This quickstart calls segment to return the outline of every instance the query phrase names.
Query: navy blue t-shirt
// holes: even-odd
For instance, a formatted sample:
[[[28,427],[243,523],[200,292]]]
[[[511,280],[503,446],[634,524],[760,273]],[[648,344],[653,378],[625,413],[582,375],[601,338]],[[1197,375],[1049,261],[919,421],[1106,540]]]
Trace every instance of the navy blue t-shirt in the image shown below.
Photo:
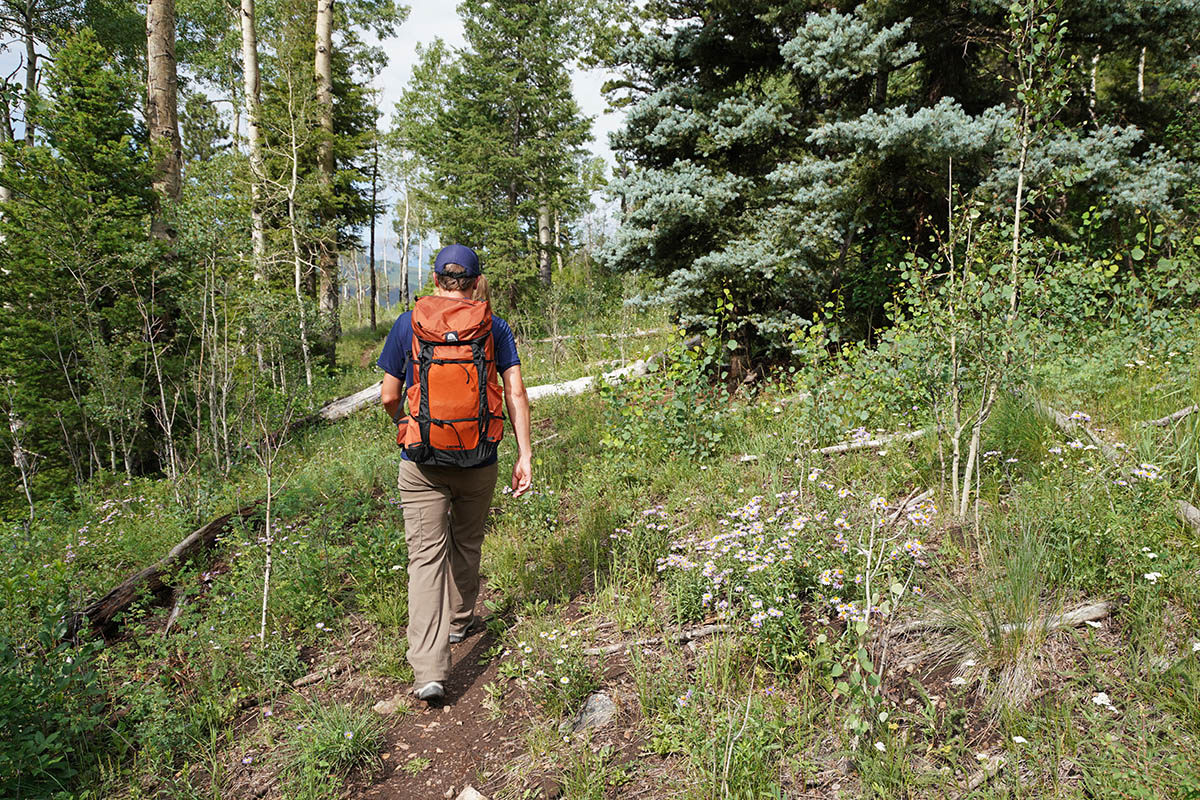
[[[412,347],[413,333],[411,312],[405,312],[397,318],[390,330],[378,361],[377,365],[390,375],[399,378],[403,376],[406,390],[415,383],[414,364],[412,358]],[[501,375],[510,368],[520,364],[514,335],[508,323],[500,317],[492,315],[492,333],[496,361],[497,373]],[[479,466],[489,466],[493,460]],[[402,450],[402,459],[406,457]]]

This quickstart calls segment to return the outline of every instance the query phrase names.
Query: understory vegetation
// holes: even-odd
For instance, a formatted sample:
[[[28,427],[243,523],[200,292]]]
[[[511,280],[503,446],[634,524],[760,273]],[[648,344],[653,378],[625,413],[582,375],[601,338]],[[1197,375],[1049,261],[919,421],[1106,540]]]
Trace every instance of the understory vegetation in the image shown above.
[[[1067,331],[985,419],[968,513],[954,513],[949,438],[935,392],[922,396],[889,379],[930,336],[917,318],[875,349],[830,350],[820,362],[730,385],[721,341],[687,341],[659,316],[611,306],[590,330],[643,329],[644,337],[525,341],[522,354],[531,385],[587,373],[664,351],[649,375],[579,396],[549,397],[534,404],[536,489],[517,501],[499,493],[483,556],[497,675],[488,689],[490,713],[525,730],[526,755],[475,777],[498,797],[526,797],[537,776],[552,775],[569,797],[611,797],[652,785],[656,796],[782,798],[816,786],[833,796],[932,797],[971,789],[975,796],[1186,797],[1200,790],[1200,772],[1189,755],[1200,742],[1200,538],[1176,519],[1176,500],[1196,501],[1194,422],[1144,426],[1200,397],[1195,377],[1200,330],[1190,314],[1177,313]],[[95,480],[76,499],[39,509],[37,524],[8,528],[3,566],[5,744],[0,774],[6,796],[213,797],[266,788],[282,797],[325,797],[379,778],[381,737],[393,720],[370,712],[376,697],[313,699],[291,682],[348,656],[350,670],[405,681],[406,564],[391,437],[383,416],[366,411],[323,427],[300,429],[281,446],[273,468],[272,531],[260,510],[224,533],[213,551],[171,573],[172,597],[144,596],[106,637],[66,638],[68,614],[162,555],[191,527],[266,493],[263,464],[254,459],[202,491],[203,504],[182,506],[165,480]],[[622,737],[561,737],[555,730],[595,691],[623,692]],[[594,297],[564,291],[564,320],[593,305]],[[267,546],[274,561],[265,627],[260,617]],[[1063,615],[1099,603],[1105,607],[1086,622],[1063,624]],[[1060,429],[1047,408],[1097,434]],[[712,626],[712,632],[681,643],[673,634]],[[367,630],[368,650],[351,646]],[[645,645],[595,649],[650,638]]]

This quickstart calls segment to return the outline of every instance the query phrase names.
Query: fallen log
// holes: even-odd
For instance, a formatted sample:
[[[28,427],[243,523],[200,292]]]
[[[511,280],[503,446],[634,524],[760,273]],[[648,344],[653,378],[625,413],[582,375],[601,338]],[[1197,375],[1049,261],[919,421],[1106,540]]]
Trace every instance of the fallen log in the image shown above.
[[[570,335],[555,336],[538,339],[526,340],[530,343],[551,343],[561,341],[573,341],[592,338],[609,339],[620,339],[645,337],[665,332],[666,328],[657,328],[653,329],[639,329],[626,333],[605,333]]]
[[[362,408],[378,403],[382,384],[381,380],[351,395],[332,401],[321,407],[315,416],[326,422],[339,420],[352,414]]]
[[[212,547],[217,539],[235,519],[244,520],[255,513],[261,501],[256,501],[235,511],[216,518],[190,534],[178,543],[159,561],[131,576],[103,596],[71,615],[68,625],[67,637],[73,639],[86,621],[93,629],[109,629],[113,626],[115,617],[134,603],[137,598],[149,594],[160,596],[169,591],[171,587],[163,580],[168,569],[184,562],[202,551]]]
[[[1075,420],[1048,405],[1035,400],[1033,404],[1034,408],[1044,416],[1052,420],[1056,426],[1065,432],[1071,433],[1082,431],[1111,463],[1118,466],[1121,458],[1118,451],[1082,422]]]
[[[923,437],[929,432],[925,429],[895,433],[873,438],[847,441],[824,447],[811,450],[813,454],[829,455],[880,447],[896,441],[906,442],[915,440]]]
[[[530,401],[551,396],[570,396],[584,393],[600,385],[601,382],[612,384],[630,378],[638,377],[645,374],[660,360],[665,356],[665,351],[624,367],[596,376],[588,376],[555,384],[547,384],[526,388]],[[702,340],[698,335],[684,342],[684,348],[694,347]]]
[[[1146,426],[1165,427],[1186,417],[1200,409],[1200,404],[1194,404],[1187,407],[1160,418],[1152,420],[1142,421],[1139,425]]]
[[[1080,626],[1088,622],[1097,622],[1108,617],[1111,612],[1111,606],[1107,601],[1082,606],[1069,612],[1055,615],[1046,620],[1046,632]],[[939,613],[893,626],[887,630],[888,636],[900,636],[919,631],[945,629],[954,625],[953,619],[947,615]],[[1029,628],[1029,623],[1009,623],[1001,626],[1000,631],[1004,633],[1010,633]]]
[[[666,640],[682,643],[718,633],[729,632],[732,626],[724,624],[713,624],[658,637],[653,637],[623,642],[602,647],[584,648],[584,654],[594,656],[600,656],[609,655],[635,647],[640,647],[662,643]]]

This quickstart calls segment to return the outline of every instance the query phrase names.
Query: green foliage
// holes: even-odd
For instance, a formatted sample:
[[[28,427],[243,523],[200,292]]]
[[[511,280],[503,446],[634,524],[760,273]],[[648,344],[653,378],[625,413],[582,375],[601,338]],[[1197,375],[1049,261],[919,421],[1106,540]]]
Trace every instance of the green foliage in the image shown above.
[[[369,709],[343,704],[320,705],[312,704],[306,710],[301,721],[288,736],[288,762],[285,769],[288,789],[297,800],[317,800],[339,796],[341,791],[340,781],[354,768],[370,773],[378,768],[384,729],[381,719]]]
[[[19,642],[0,634],[0,717],[4,722],[5,734],[0,750],[0,792],[10,797],[67,796],[67,789],[95,744],[97,729],[103,718],[100,686],[94,663],[98,645],[75,646],[63,641],[67,627],[63,619],[66,607],[61,605],[43,610],[34,638]]]
[[[1179,157],[1192,152],[1168,121],[1180,103],[1196,111],[1183,86],[1195,85],[1195,66],[1183,54],[1200,25],[1194,5],[1176,2],[1126,15],[1106,6],[1040,2],[935,6],[902,0],[834,9],[815,3],[786,4],[761,0],[747,6],[709,7],[700,15],[689,3],[655,2],[612,57],[623,78],[609,85],[630,110],[613,143],[625,167],[612,189],[624,200],[621,225],[602,251],[605,264],[652,276],[685,325],[698,330],[712,324],[714,300],[732,292],[737,336],[753,356],[779,353],[791,332],[810,323],[829,300],[842,303],[844,335],[859,338],[895,320],[885,309],[900,281],[892,268],[911,233],[946,222],[949,175],[968,193],[977,192],[992,222],[1010,221],[1016,173],[1024,174],[1025,227],[1035,235],[1054,235],[1065,221],[1094,206],[1103,209],[1096,233],[1110,247],[1123,239],[1123,221],[1141,215],[1179,221],[1194,164]],[[1161,55],[1146,67],[1160,93],[1131,98],[1126,88],[1137,80],[1113,54],[1136,52],[1142,46]],[[1096,95],[1086,89],[1085,66],[1098,51]],[[917,254],[930,260],[938,246],[918,240]],[[946,13],[962,23],[946,28]],[[989,31],[979,39],[967,30]]]
[[[48,95],[34,115],[45,143],[32,146],[6,142],[0,182],[13,193],[0,220],[3,257],[10,270],[0,289],[0,359],[4,361],[5,411],[22,422],[23,448],[31,452],[34,496],[60,489],[69,479],[87,477],[98,466],[90,456],[98,426],[112,433],[108,455],[135,463],[154,458],[146,433],[146,405],[151,387],[136,375],[152,349],[165,358],[172,349],[171,332],[147,330],[146,316],[169,315],[173,304],[166,293],[178,285],[178,273],[168,265],[156,264],[156,253],[146,241],[146,226],[151,204],[151,171],[144,131],[133,115],[134,85],[129,75],[119,70],[88,28],[64,41],[46,75]]]
[[[608,423],[602,445],[617,452],[643,451],[651,461],[663,459],[670,453],[696,460],[705,460],[720,450],[724,434],[720,417],[723,398],[719,384],[714,386],[714,374],[721,369],[724,360],[721,347],[711,339],[697,345],[676,342],[663,357],[651,365],[650,377],[631,386],[622,384],[601,386],[601,393],[608,406]]]
[[[511,655],[501,666],[501,675],[518,680],[552,719],[567,712],[576,710],[581,702],[599,686],[598,679],[588,658],[584,653],[578,629],[553,627],[541,624],[514,627],[505,633],[505,640]]]
[[[443,242],[461,241],[479,249],[494,292],[510,307],[532,296],[539,269],[539,215],[554,213],[568,224],[575,219],[597,182],[596,167],[586,156],[584,146],[590,137],[590,120],[582,115],[572,95],[568,64],[576,58],[587,29],[582,5],[566,0],[536,3],[467,1],[459,7],[468,46],[453,53],[440,39],[420,51],[420,63],[396,110],[394,143],[402,160],[414,161],[408,177]]]

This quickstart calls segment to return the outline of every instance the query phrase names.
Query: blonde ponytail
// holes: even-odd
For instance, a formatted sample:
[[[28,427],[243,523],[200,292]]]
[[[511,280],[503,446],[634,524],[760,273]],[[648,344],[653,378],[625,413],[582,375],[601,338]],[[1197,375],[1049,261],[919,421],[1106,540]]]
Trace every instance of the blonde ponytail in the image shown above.
[[[477,301],[485,301],[491,304],[491,293],[486,276],[481,274],[476,279],[475,284],[471,293],[471,299]]]

